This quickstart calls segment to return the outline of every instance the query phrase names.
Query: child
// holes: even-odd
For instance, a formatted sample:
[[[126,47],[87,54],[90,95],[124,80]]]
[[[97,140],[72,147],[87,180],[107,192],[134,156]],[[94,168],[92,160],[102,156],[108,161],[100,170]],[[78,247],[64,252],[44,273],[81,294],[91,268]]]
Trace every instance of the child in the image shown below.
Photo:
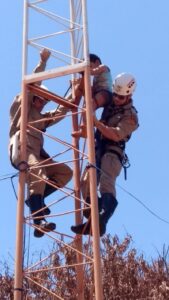
[[[94,76],[93,79],[92,93],[93,105],[93,110],[94,112],[97,108],[102,107],[110,103],[112,96],[112,78],[111,73],[109,67],[103,64],[102,64],[101,60],[98,56],[94,54],[90,54],[90,61],[91,75]],[[72,135],[75,137],[82,137],[86,138],[87,137],[86,130],[86,117],[83,113],[83,122],[81,126],[80,125],[80,130],[73,133]]]

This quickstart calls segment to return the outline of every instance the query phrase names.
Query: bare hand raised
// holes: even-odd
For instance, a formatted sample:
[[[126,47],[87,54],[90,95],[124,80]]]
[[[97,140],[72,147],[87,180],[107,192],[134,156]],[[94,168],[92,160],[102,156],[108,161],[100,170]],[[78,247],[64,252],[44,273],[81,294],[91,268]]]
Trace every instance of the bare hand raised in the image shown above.
[[[50,56],[51,54],[51,52],[47,49],[44,48],[40,53],[41,60],[44,62],[46,62]]]

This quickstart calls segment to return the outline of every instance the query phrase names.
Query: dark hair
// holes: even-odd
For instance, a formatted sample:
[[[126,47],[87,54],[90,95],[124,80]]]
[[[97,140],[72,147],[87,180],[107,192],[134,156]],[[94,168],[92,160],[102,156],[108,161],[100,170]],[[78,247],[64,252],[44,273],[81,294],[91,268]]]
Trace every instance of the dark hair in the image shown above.
[[[95,54],[91,54],[89,55],[90,61],[91,62],[95,63],[96,61],[97,59],[101,65],[101,63],[102,63],[100,58],[96,55]]]

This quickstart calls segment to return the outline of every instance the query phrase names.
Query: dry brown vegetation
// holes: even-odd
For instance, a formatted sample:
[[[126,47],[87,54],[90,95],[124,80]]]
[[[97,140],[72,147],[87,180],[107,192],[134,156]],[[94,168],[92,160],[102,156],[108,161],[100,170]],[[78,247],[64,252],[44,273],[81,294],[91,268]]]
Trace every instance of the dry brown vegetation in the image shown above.
[[[164,246],[162,255],[159,254],[157,259],[147,262],[142,255],[138,255],[136,249],[131,247],[131,237],[128,236],[121,242],[117,236],[113,237],[108,235],[101,239],[102,274],[104,295],[104,300],[165,300],[169,299],[169,266],[167,261],[168,251]],[[76,291],[76,271],[75,267],[61,269],[46,271],[42,273],[37,273],[33,275],[37,282],[41,283],[52,291],[57,291],[57,294],[67,300],[79,300]],[[3,300],[13,300],[13,275],[10,274],[9,266],[5,263],[1,263],[3,266],[3,271],[0,275],[0,299]],[[76,259],[74,252],[65,247],[57,245],[57,251],[53,252],[50,258],[50,267],[52,259],[52,267],[61,266],[64,264],[71,264],[75,263]],[[35,299],[42,300],[53,300],[58,298],[48,295],[50,294],[33,283],[28,282],[28,280],[24,280],[24,291],[23,300],[31,300]],[[85,296],[85,300],[95,300],[93,284],[93,272],[89,264],[85,269],[84,292]],[[84,245],[84,250],[85,252],[89,245]],[[46,268],[47,265],[42,265],[41,268]]]

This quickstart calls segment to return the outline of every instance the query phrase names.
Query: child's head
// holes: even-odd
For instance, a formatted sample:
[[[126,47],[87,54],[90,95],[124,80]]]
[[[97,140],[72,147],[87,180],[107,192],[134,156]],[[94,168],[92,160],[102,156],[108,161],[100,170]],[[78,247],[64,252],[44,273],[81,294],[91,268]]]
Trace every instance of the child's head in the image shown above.
[[[102,63],[100,58],[96,55],[95,54],[91,54],[89,55],[90,61],[91,68],[92,67],[96,67]]]

